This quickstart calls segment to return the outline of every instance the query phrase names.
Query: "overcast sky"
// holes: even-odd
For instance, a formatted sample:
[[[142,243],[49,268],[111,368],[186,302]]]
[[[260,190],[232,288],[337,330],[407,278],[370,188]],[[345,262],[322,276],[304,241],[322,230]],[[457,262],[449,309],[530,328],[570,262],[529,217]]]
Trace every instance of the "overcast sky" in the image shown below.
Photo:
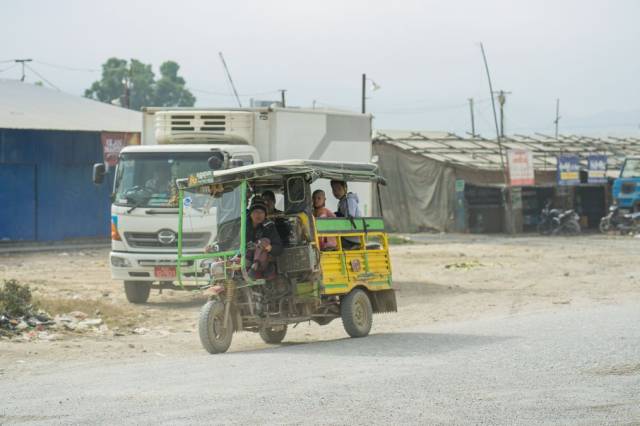
[[[359,111],[361,73],[367,73],[380,87],[367,102],[376,128],[419,129],[464,132],[470,130],[467,98],[476,98],[477,128],[485,136],[494,137],[488,88],[479,46],[483,42],[487,53],[495,89],[509,90],[506,107],[506,128],[508,133],[553,132],[556,98],[561,98],[561,131],[585,134],[619,133],[640,136],[640,0],[571,0],[365,1],[355,0],[169,1],[5,0],[0,3],[0,61],[26,57],[34,59],[33,68],[66,93],[80,94],[101,74],[96,71],[108,57],[134,58],[153,64],[155,72],[163,60],[174,59],[201,106],[230,106],[235,105],[217,53],[222,50],[245,105],[249,98],[278,99],[277,89],[287,89],[287,103],[298,106],[325,105]],[[0,73],[0,78],[20,78],[19,66]],[[41,80],[34,73],[28,73],[28,81]],[[0,72],[13,64],[0,62]],[[73,69],[58,68],[47,64],[62,65]]]

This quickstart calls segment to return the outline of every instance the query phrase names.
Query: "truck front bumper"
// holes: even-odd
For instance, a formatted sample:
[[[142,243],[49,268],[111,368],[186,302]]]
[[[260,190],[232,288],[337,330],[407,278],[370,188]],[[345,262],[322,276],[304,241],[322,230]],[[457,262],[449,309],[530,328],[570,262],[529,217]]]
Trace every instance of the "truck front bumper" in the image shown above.
[[[176,281],[177,277],[168,277],[166,274],[167,267],[176,267],[177,263],[176,254],[144,253],[118,252],[111,251],[110,255],[111,275],[113,280],[142,281]],[[194,271],[194,261],[182,262],[181,268],[183,275],[183,281],[194,281],[198,279],[202,280],[204,275],[200,266],[200,261],[195,261],[196,268]],[[158,269],[162,269],[165,273],[157,275]]]

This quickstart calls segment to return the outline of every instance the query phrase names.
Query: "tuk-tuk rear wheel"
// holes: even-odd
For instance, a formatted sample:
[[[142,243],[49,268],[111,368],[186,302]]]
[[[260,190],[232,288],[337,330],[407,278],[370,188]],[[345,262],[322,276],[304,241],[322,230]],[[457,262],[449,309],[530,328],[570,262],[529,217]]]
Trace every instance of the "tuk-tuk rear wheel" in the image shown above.
[[[285,336],[287,332],[287,326],[285,325],[279,329],[275,329],[270,327],[268,328],[261,328],[259,333],[264,342],[270,344],[277,344],[281,343]]]
[[[206,303],[201,310],[199,320],[199,334],[202,345],[211,354],[223,353],[227,351],[231,343],[234,330],[233,321],[230,319],[226,328],[224,326],[224,317],[225,307],[224,303],[218,300],[213,300]]]
[[[371,302],[367,294],[362,289],[355,289],[342,298],[340,306],[342,321],[346,332],[352,337],[363,337],[368,335],[372,327],[373,313]]]

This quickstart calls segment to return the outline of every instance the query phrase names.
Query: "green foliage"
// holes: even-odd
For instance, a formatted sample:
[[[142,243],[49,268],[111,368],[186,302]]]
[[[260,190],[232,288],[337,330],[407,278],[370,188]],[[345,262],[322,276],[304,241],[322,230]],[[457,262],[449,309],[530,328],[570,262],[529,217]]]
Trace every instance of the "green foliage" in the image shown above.
[[[173,61],[166,61],[160,66],[161,78],[156,82],[155,91],[155,106],[193,106],[195,102],[195,97],[184,87],[186,83],[183,78],[178,76],[179,65]]]
[[[118,104],[138,111],[145,106],[193,106],[196,100],[192,93],[185,88],[186,83],[184,79],[178,75],[179,65],[173,61],[166,61],[160,67],[161,77],[156,81],[152,66],[135,59],[128,62],[124,59],[110,58],[102,66],[102,79],[93,83],[90,88],[85,91],[85,97],[108,103]]]
[[[0,313],[13,317],[28,315],[32,314],[33,307],[31,303],[32,297],[30,288],[26,285],[19,284],[17,280],[12,279],[10,280],[4,280],[4,284],[2,288],[0,288]]]

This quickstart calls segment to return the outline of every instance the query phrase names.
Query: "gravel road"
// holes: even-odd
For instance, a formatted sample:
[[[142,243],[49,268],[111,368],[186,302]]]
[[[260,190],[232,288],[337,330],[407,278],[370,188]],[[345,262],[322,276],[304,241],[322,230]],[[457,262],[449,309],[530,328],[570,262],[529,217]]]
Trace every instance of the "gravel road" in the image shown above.
[[[640,310],[636,303],[582,307],[458,322],[415,326],[372,335],[363,339],[342,339],[309,343],[290,343],[282,346],[213,356],[200,352],[167,355],[150,354],[142,360],[61,360],[59,369],[0,379],[0,423],[113,423],[121,424],[236,423],[240,424],[285,423],[320,424],[478,423],[499,424],[619,424],[640,422]]]

